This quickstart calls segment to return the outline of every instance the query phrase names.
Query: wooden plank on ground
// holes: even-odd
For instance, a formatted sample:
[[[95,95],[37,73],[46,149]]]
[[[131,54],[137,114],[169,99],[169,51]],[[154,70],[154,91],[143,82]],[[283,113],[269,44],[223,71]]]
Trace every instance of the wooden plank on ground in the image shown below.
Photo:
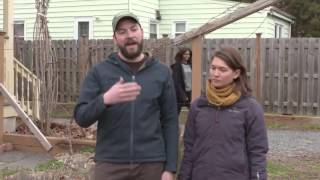
[[[283,115],[269,114],[265,114],[264,116],[266,124],[267,123],[275,123],[279,124],[296,125],[311,125],[309,126],[316,125],[320,125],[320,118],[315,116],[305,116],[287,115]]]
[[[34,134],[44,148],[45,150],[49,151],[52,147],[52,146],[48,141],[46,138],[38,128],[23,110],[18,104],[16,100],[14,98],[7,90],[1,82],[0,84],[0,90],[2,95],[7,99],[10,104],[16,111],[19,116],[28,127],[30,131]]]
[[[4,134],[4,140],[13,144],[14,148],[18,150],[22,150],[34,152],[44,152],[44,151],[39,142],[35,137],[31,135],[11,134]],[[53,146],[52,150],[50,152],[51,154],[55,154],[68,151],[69,149],[69,142],[70,142],[68,138],[54,137],[46,137],[47,139]],[[94,140],[80,139],[72,139],[71,142],[73,146],[90,146],[95,147],[96,143],[96,141]]]

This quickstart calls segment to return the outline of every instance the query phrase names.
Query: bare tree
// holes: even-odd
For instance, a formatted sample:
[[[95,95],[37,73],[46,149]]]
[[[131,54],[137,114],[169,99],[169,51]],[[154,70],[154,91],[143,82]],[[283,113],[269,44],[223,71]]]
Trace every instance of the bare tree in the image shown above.
[[[52,46],[51,39],[49,34],[47,16],[47,12],[49,5],[49,0],[35,0],[37,13],[36,16],[36,21],[34,26],[33,43],[34,64],[36,76],[37,75],[41,82],[40,89],[40,128],[44,130],[44,133],[49,134],[50,132],[50,116],[52,111],[55,107],[57,103],[57,92],[58,84],[57,63],[57,59],[56,54]]]

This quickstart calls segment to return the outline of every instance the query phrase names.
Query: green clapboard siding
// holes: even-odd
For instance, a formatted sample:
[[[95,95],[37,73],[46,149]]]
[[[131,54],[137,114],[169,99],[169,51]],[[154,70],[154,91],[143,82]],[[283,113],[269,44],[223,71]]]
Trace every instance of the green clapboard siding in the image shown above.
[[[75,24],[77,18],[83,18],[90,19],[92,23],[92,39],[111,39],[113,34],[111,24],[112,19],[115,14],[121,11],[130,11],[136,14],[139,18],[145,34],[144,37],[149,38],[150,22],[158,22],[159,38],[163,34],[167,34],[172,38],[174,37],[173,30],[175,21],[186,21],[187,25],[187,31],[200,27],[205,23],[216,18],[221,17],[231,12],[240,7],[244,7],[248,4],[225,0],[115,0],[50,0],[48,12],[48,23],[51,39],[73,39],[75,36]],[[268,14],[270,10],[267,8],[235,22],[206,35],[206,38],[248,38],[255,37],[255,33],[262,33],[262,38],[270,38],[274,37],[275,32],[275,24],[279,24],[283,25],[282,33],[282,37],[291,37],[291,25],[286,17],[276,16]],[[14,0],[14,20],[25,22],[25,39],[29,40],[32,39],[36,14],[35,4],[34,0]],[[3,25],[3,18],[2,14],[3,2],[0,0],[0,29]],[[156,10],[160,11],[161,17],[160,21],[156,20]]]

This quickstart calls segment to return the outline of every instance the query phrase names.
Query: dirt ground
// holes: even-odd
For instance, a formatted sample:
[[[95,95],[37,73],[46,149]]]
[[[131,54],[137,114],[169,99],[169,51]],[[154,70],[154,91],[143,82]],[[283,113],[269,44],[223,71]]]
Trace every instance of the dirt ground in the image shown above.
[[[89,179],[90,170],[94,163],[93,162],[91,157],[93,156],[93,148],[88,150],[81,150],[71,155],[66,153],[64,154],[59,154],[54,157],[55,160],[44,164],[40,164],[40,168],[36,168],[32,170],[26,169],[9,170],[0,172],[0,178],[7,179],[60,179],[58,180],[67,179],[71,179],[80,180]],[[268,154],[268,179],[273,180],[320,180],[320,154],[307,154],[293,157],[281,156],[276,156],[272,154]],[[51,128],[52,128],[51,135],[60,137],[64,136],[65,137],[69,136],[69,132],[71,132],[73,138],[95,139],[95,129],[81,129],[74,125],[70,127],[54,123]],[[17,131],[18,133],[27,134],[31,133],[25,127],[21,126]],[[280,127],[277,123],[275,128]],[[291,119],[287,120],[291,122]],[[313,123],[313,127],[315,127]]]
[[[270,180],[319,180],[320,178],[320,155],[318,154],[306,154],[303,156],[290,157],[280,156],[282,157],[278,156],[269,155],[268,158],[268,176]]]
[[[78,152],[72,155],[66,154],[60,154],[55,156],[55,160],[48,163],[44,163],[39,166],[33,170],[21,169],[17,171],[6,172],[2,172],[2,176],[4,180],[24,179],[53,179],[62,180],[66,179],[83,180],[89,179],[90,174],[90,170],[94,163],[92,160],[93,152],[85,152],[81,151],[83,152]],[[268,179],[273,180],[320,180],[320,155],[316,154],[316,155],[312,154],[296,157],[274,156],[271,154],[268,155]],[[0,180],[1,178],[1,172],[0,174]]]

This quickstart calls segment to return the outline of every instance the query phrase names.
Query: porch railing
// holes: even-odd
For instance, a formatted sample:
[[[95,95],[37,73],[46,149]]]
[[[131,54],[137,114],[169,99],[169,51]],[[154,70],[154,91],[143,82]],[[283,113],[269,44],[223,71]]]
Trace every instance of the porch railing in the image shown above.
[[[21,107],[27,114],[32,116],[34,118],[39,119],[40,115],[39,110],[40,103],[39,103],[40,81],[34,73],[33,73],[15,58],[14,59],[14,69],[13,67],[14,75],[14,94],[19,103]]]

